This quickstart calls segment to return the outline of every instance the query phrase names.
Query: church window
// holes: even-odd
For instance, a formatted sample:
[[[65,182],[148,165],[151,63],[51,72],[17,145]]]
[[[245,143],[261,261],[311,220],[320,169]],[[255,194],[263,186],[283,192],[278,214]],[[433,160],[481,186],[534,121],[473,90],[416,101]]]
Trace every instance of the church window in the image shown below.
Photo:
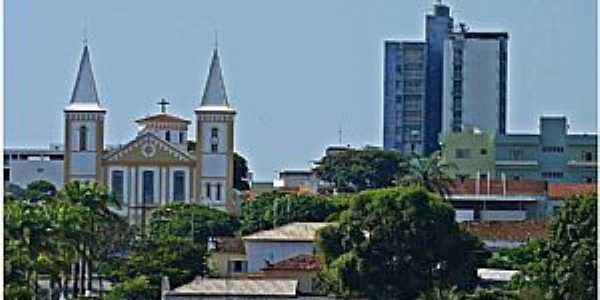
[[[147,170],[143,172],[143,180],[142,184],[143,194],[142,196],[143,204],[153,204],[154,200],[154,173],[155,172]]]
[[[217,183],[216,188],[216,201],[220,201],[221,199],[221,187],[222,189],[221,183]]]
[[[184,171],[175,171],[173,177],[173,201],[184,201],[185,193],[185,175]]]
[[[218,151],[218,128],[214,127],[216,128],[212,128],[211,133],[211,152],[213,152],[214,153]]]
[[[206,194],[205,193],[206,198],[210,199],[211,197],[211,185],[210,183],[206,183],[205,188],[206,186],[205,190]]]
[[[87,129],[85,126],[81,126],[79,130],[79,151],[86,151],[87,145]]]
[[[165,140],[169,142],[171,141],[170,131],[166,131],[165,136]]]
[[[123,184],[124,172],[120,170],[113,170],[111,176],[111,183],[112,193],[116,200],[122,203],[123,199],[124,192],[123,189]]]

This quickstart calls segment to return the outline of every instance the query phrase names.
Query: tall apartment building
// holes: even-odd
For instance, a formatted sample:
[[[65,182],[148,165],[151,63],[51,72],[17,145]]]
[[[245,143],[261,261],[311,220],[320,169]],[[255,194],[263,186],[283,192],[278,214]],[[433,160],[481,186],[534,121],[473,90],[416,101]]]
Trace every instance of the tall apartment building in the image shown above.
[[[492,128],[494,132],[505,133],[506,107],[506,53],[507,33],[478,33],[461,30],[455,31],[449,7],[438,2],[434,6],[433,14],[426,15],[425,26],[425,41],[385,41],[384,76],[384,112],[383,123],[384,149],[395,150],[405,153],[429,154],[440,148],[439,135],[446,126],[445,119],[448,124],[472,125],[485,129]],[[463,106],[446,108],[444,102],[447,98],[452,105],[453,97],[454,77],[448,77],[458,71],[461,67],[463,71],[455,78],[463,80],[457,83],[456,91],[463,91],[458,102]],[[448,114],[454,116],[456,111],[457,118],[442,117]],[[453,66],[455,54],[458,66]],[[447,81],[452,82],[449,89]],[[448,45],[452,45],[452,49],[448,50]],[[486,104],[493,101],[493,106]]]
[[[506,133],[507,74],[507,50],[508,32],[468,32],[462,25],[462,30],[451,34],[445,42],[444,54],[443,99],[442,132],[459,132],[466,128],[476,127],[485,132],[502,134]]]
[[[438,141],[438,135],[441,129],[443,62],[443,55],[444,41],[451,31],[453,22],[450,13],[450,7],[438,3],[434,7],[434,14],[426,16],[426,41],[385,41],[384,94],[384,148],[388,150],[395,150],[405,153],[429,153],[439,148]]]
[[[406,42],[386,41],[385,46],[384,110],[384,148],[397,150],[407,154],[413,152],[424,153],[425,108],[426,66],[426,44],[422,42]]]

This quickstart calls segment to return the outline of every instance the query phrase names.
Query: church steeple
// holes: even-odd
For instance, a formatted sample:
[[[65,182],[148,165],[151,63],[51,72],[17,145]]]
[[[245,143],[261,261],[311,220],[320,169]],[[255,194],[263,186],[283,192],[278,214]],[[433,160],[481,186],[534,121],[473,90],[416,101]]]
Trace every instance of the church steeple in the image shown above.
[[[100,106],[100,102],[96,88],[96,86],[91,64],[89,50],[87,45],[84,45],[83,53],[81,58],[77,75],[69,104],[65,110],[103,110]]]
[[[201,102],[201,107],[206,106],[220,106],[229,107],[228,99],[226,93],[224,81],[222,74],[218,52],[218,49],[215,47],[213,54],[208,77]]]

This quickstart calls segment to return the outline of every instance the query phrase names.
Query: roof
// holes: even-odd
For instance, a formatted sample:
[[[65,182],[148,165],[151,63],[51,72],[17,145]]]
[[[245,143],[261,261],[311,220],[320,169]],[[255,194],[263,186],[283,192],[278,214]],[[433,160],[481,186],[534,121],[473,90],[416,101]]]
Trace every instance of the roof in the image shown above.
[[[321,267],[318,257],[311,255],[298,255],[278,262],[263,269],[263,271],[295,271],[299,270],[304,271],[320,271]]]
[[[525,241],[535,239],[548,239],[550,235],[546,220],[527,220],[523,221],[479,222],[464,222],[460,224],[461,228],[483,240]]]
[[[560,200],[572,197],[579,194],[592,193],[597,193],[598,187],[597,183],[548,183],[548,198],[554,200]]]
[[[152,115],[148,116],[135,120],[136,123],[159,122],[164,123],[184,123],[188,124],[192,122],[191,121],[177,116],[165,113],[159,113]]]
[[[276,279],[204,279],[200,277],[196,277],[192,282],[177,288],[167,293],[169,295],[201,295],[224,296],[259,296],[266,297],[270,296],[289,297],[295,297],[297,293],[298,280]]]
[[[274,229],[262,231],[241,238],[246,241],[277,241],[300,242],[313,242],[315,239],[317,230],[330,225],[334,223],[316,222],[298,222],[294,223],[291,223]]]
[[[84,47],[74,87],[69,105],[65,109],[65,111],[105,111],[100,106],[100,102],[98,96],[90,59],[89,51],[87,45]]]
[[[201,107],[206,106],[210,106],[229,107],[229,104],[226,92],[218,53],[217,48],[214,48],[213,54],[208,77],[205,88],[201,103]]]

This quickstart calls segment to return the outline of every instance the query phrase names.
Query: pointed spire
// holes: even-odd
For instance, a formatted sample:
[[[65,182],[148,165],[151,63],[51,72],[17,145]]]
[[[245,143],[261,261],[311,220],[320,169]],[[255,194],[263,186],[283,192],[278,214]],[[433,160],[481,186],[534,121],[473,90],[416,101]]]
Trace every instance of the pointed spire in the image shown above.
[[[99,99],[97,92],[94,78],[91,64],[89,56],[89,52],[87,44],[85,45],[81,60],[80,62],[79,69],[77,76],[70,103],[73,104],[73,103],[100,104]]]
[[[215,47],[213,54],[208,77],[205,88],[201,103],[201,106],[222,106],[229,107],[229,103],[227,97],[219,59],[218,52],[217,48]]]

